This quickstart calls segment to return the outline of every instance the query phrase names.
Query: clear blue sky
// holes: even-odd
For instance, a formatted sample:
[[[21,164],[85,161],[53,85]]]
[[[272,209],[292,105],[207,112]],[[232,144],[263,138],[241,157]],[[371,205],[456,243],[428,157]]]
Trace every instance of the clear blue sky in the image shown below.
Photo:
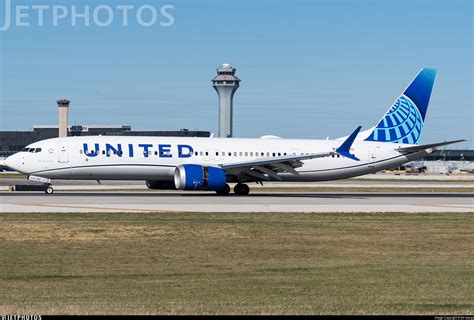
[[[426,143],[463,138],[471,141],[456,147],[473,148],[473,6],[471,0],[427,1],[412,0],[392,1],[288,1],[249,0],[241,1],[106,0],[74,2],[79,6],[131,4],[173,5],[174,25],[166,28],[158,25],[147,28],[138,25],[133,15],[128,27],[123,27],[117,16],[111,26],[103,28],[94,25],[73,27],[68,20],[61,21],[58,27],[52,27],[50,12],[46,13],[44,26],[33,25],[29,27],[14,27],[0,33],[1,55],[0,130],[29,130],[35,124],[57,124],[56,100],[65,97],[71,100],[70,119],[71,124],[127,124],[138,130],[163,130],[184,128],[217,131],[217,95],[210,84],[220,63],[232,63],[242,81],[234,101],[234,135],[238,137],[255,137],[266,134],[274,134],[290,138],[324,138],[347,135],[359,124],[365,128],[374,125],[415,75],[423,67],[435,67],[438,72],[421,142]],[[57,5],[72,5],[69,1],[44,1],[34,3]],[[4,22],[4,0],[0,0],[0,24]],[[12,0],[14,4],[28,4],[32,2]]]

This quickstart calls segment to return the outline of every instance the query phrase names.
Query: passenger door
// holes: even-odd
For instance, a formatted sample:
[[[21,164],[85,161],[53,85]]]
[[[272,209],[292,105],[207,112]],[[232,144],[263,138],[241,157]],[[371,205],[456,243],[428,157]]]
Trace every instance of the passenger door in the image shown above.
[[[368,150],[369,150],[368,159],[368,167],[375,167],[375,164],[377,160],[377,147],[369,147]]]
[[[66,139],[59,139],[58,142],[58,162],[61,163],[69,163],[69,156],[68,143]]]

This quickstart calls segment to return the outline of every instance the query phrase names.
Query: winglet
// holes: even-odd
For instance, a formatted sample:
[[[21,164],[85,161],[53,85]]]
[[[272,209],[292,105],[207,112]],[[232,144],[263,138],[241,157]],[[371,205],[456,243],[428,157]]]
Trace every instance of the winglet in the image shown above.
[[[360,159],[359,159],[352,154],[350,153],[350,149],[355,139],[360,131],[362,127],[360,126],[355,129],[355,130],[342,144],[336,151],[339,154],[344,157],[349,158],[356,161],[360,161]]]

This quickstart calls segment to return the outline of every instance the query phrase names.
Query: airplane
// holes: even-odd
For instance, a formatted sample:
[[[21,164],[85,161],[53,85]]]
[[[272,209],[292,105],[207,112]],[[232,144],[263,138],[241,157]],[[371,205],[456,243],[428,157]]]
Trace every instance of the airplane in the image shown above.
[[[80,136],[49,139],[33,143],[6,159],[3,165],[26,175],[29,180],[43,183],[47,194],[53,193],[52,180],[58,179],[79,180],[133,180],[145,180],[148,188],[166,190],[196,190],[213,191],[220,195],[230,194],[230,183],[236,183],[234,190],[235,195],[248,195],[250,191],[248,183],[261,183],[271,181],[315,182],[348,178],[377,172],[381,170],[393,168],[428,155],[439,147],[464,141],[460,140],[421,145],[419,143],[436,74],[436,69],[423,68],[375,126],[362,132],[360,125],[350,135],[333,140],[299,139],[284,139],[273,136],[258,138],[141,137],[123,136]]]

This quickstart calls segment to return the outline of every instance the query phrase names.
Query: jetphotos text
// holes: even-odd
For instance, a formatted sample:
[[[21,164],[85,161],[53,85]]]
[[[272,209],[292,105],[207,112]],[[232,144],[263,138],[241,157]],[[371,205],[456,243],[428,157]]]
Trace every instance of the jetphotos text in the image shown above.
[[[0,0],[0,31],[7,31],[13,27],[31,27],[35,26],[40,27],[46,26],[59,27],[57,26],[86,27],[95,26],[104,28],[114,25],[120,25],[124,27],[131,25],[135,25],[148,28],[154,26],[169,27],[173,26],[175,22],[174,11],[174,6],[169,4],[159,5],[150,1],[150,4],[137,5],[131,4],[121,4],[113,5],[105,4],[81,5],[74,4],[68,5],[59,5],[41,4],[37,3],[28,5],[24,4],[16,4],[10,0]]]

